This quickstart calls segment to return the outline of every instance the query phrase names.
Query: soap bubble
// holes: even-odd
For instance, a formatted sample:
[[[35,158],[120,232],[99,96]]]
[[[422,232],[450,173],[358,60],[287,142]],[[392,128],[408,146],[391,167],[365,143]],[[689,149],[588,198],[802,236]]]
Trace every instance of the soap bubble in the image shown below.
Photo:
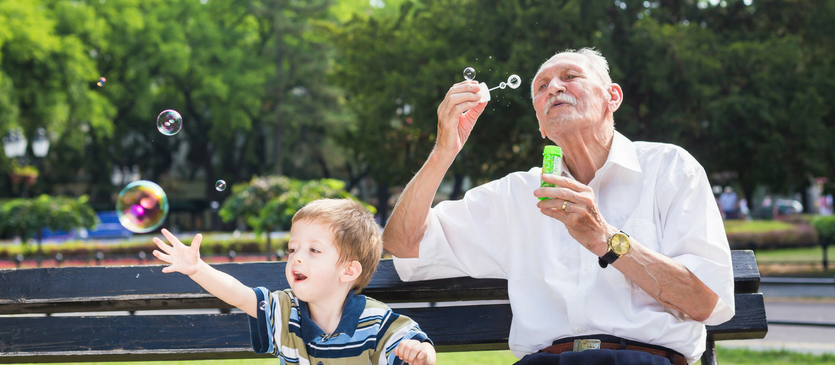
[[[119,194],[116,206],[117,211],[117,215],[122,226],[131,231],[137,233],[146,233],[154,230],[160,226],[164,221],[167,215],[169,207],[166,194],[160,186],[152,182],[144,180],[139,180],[128,184]]]
[[[501,82],[499,86],[501,89],[505,89],[507,85],[505,82]]]
[[[225,181],[221,179],[216,182],[215,187],[217,191],[223,191],[226,189],[227,185]]]
[[[266,306],[266,301],[260,301],[259,305],[259,309],[261,310],[265,310]]]
[[[159,131],[163,134],[167,136],[171,136],[177,134],[181,130],[182,126],[182,119],[181,115],[177,111],[168,109],[161,112],[157,119],[157,127]]]
[[[463,74],[465,79],[470,80],[474,80],[476,76],[476,72],[474,68],[470,67],[466,67],[468,68],[465,68]]]
[[[521,79],[518,75],[514,74],[509,76],[507,82],[508,86],[514,89],[518,88],[521,84]]]
[[[102,87],[106,82],[106,78],[102,77],[100,77],[97,82],[97,86]]]

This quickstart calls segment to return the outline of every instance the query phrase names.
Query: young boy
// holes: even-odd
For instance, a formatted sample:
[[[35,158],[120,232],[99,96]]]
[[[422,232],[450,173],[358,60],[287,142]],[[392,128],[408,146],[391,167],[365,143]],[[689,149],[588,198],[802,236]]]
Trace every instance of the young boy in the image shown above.
[[[253,348],[256,353],[270,353],[282,359],[281,364],[398,364],[404,361],[412,365],[434,364],[436,359],[434,348],[427,336],[416,323],[407,317],[394,314],[384,303],[356,294],[368,284],[382,254],[381,230],[370,213],[361,204],[349,199],[324,199],[311,202],[293,216],[285,275],[291,288],[270,293],[266,287],[249,288],[231,276],[213,268],[200,259],[198,250],[203,236],[197,233],[190,246],[185,246],[167,230],[161,230],[171,246],[156,237],[152,239],[162,252],[155,250],[153,255],[171,265],[162,269],[164,273],[179,272],[187,275],[213,295],[248,314]]]

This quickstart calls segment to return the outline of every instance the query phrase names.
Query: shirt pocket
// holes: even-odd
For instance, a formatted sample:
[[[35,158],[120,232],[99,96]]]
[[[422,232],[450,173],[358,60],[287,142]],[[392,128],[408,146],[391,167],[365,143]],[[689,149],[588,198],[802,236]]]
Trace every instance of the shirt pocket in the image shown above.
[[[631,218],[626,221],[621,230],[627,234],[632,242],[637,241],[642,245],[654,251],[659,252],[660,248],[657,228],[655,224],[650,220],[639,218]],[[603,269],[603,274],[606,280],[612,288],[617,289],[642,290],[630,280],[625,277],[620,271],[612,267]]]

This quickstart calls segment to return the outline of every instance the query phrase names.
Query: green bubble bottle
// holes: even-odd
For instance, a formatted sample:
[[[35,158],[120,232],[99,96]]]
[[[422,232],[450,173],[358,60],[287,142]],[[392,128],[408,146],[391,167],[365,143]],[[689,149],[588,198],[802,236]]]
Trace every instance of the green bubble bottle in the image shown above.
[[[561,160],[562,154],[560,146],[545,146],[543,153],[542,174],[553,174],[560,175],[561,171]],[[541,187],[555,187],[554,184],[547,183],[543,180],[541,183]],[[542,197],[538,200],[545,200],[551,198]]]

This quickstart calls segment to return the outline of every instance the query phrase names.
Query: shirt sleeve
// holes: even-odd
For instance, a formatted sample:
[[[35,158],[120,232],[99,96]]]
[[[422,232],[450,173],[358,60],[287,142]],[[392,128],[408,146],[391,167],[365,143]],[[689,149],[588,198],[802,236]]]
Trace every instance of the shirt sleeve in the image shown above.
[[[405,363],[395,355],[394,351],[402,341],[409,340],[416,340],[422,342],[428,342],[434,346],[431,340],[420,328],[419,325],[408,317],[391,313],[388,321],[384,324],[385,332],[383,332],[382,337],[378,342],[378,350],[379,357],[377,360],[377,365],[400,365]]]
[[[257,312],[257,318],[249,315],[249,323],[251,342],[254,352],[258,354],[264,354],[269,353],[275,356],[279,356],[284,334],[288,333],[287,329],[282,327],[287,325],[289,317],[290,297],[285,293],[280,291],[272,293],[265,287],[252,288],[256,295],[258,305]]]
[[[676,161],[689,166],[683,169],[672,166],[666,171],[685,171],[665,180],[671,185],[657,187],[657,201],[659,213],[663,222],[661,230],[661,252],[682,264],[709,288],[720,297],[712,313],[707,319],[701,322],[708,325],[718,325],[731,319],[735,315],[734,281],[730,250],[722,219],[705,172],[691,156],[687,155],[692,161]]]
[[[430,210],[427,229],[419,246],[419,257],[406,259],[394,258],[395,267],[402,280],[406,281],[468,276],[476,278],[507,278],[507,255],[502,251],[507,248],[503,245],[511,241],[511,224],[524,224],[514,219],[512,212],[516,203],[535,206],[536,200],[533,194],[534,187],[527,187],[523,173],[516,173],[469,190],[461,200],[442,202]]]

